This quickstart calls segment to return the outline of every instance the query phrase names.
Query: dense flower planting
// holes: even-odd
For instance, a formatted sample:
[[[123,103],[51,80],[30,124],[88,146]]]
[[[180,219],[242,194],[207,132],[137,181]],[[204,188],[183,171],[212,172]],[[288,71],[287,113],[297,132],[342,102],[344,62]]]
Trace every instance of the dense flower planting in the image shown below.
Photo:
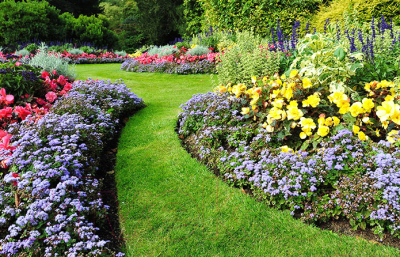
[[[134,59],[128,60],[121,64],[121,69],[126,71],[139,72],[159,72],[168,73],[185,74],[208,73],[215,73],[216,58],[218,55],[218,53],[209,52],[200,56],[187,54],[187,50],[183,47],[176,53],[159,57],[158,54],[153,55],[149,55],[146,53],[135,55]]]
[[[343,91],[331,91],[327,88],[316,87],[307,77],[300,78],[297,70],[293,70],[288,78],[276,74],[273,78],[253,79],[253,85],[221,85],[212,93],[196,95],[184,105],[178,121],[179,133],[186,141],[191,149],[203,160],[218,169],[228,182],[234,185],[252,189],[253,194],[272,206],[291,209],[293,215],[299,215],[303,220],[311,222],[342,218],[348,218],[353,228],[371,226],[381,237],[386,230],[399,237],[399,210],[398,177],[400,173],[398,162],[399,155],[398,110],[398,84],[386,81],[366,83],[363,88],[350,94]]]
[[[40,256],[76,256],[80,255],[93,256],[112,254],[106,245],[107,241],[101,240],[96,233],[98,229],[97,223],[103,220],[107,207],[103,205],[99,193],[100,181],[94,178],[103,144],[116,132],[115,127],[121,116],[143,106],[143,101],[135,96],[122,82],[90,81],[74,81],[72,89],[52,106],[48,113],[39,119],[29,114],[22,122],[11,124],[3,138],[2,157],[9,169],[3,169],[3,179],[0,183],[0,202],[2,213],[0,220],[2,229],[1,253],[10,256],[20,256],[26,254],[32,254]]]

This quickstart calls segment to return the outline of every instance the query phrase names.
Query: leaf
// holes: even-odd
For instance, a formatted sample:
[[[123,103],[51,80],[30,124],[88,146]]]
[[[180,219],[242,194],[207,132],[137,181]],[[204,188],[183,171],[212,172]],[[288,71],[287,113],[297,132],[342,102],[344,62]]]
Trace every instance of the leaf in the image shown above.
[[[343,61],[344,57],[345,59],[346,53],[342,47],[340,47],[336,49],[334,53],[334,55],[339,61]]]
[[[308,147],[310,143],[310,140],[305,140],[307,141],[304,141],[300,149],[302,150],[306,150]]]
[[[355,63],[351,65],[350,70],[354,72],[358,69],[363,67],[364,66],[360,63]]]
[[[343,118],[345,122],[350,123],[354,123],[356,122],[356,118],[351,115],[350,113],[347,113],[343,115]]]

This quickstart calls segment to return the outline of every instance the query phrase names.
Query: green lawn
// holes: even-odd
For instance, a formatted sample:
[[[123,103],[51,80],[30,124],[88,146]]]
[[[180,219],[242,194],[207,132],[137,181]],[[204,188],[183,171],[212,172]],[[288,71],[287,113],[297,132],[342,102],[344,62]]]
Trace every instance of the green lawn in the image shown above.
[[[115,170],[120,208],[120,220],[126,243],[126,256],[350,256],[390,256],[399,255],[400,251],[351,237],[341,236],[306,225],[290,216],[288,211],[279,211],[268,207],[218,179],[204,166],[191,157],[181,146],[175,131],[177,116],[180,111],[179,105],[190,99],[193,94],[206,92],[212,90],[210,76],[206,75],[178,75],[124,72],[120,70],[120,64],[101,64],[97,65],[77,65],[79,79],[122,79],[134,92],[144,99],[147,106],[132,117],[124,129],[119,142],[116,166]]]

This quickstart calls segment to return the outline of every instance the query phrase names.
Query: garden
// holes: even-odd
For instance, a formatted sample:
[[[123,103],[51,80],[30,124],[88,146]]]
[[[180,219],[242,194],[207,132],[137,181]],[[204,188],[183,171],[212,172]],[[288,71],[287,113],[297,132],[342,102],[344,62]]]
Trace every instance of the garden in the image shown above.
[[[158,0],[154,4],[171,7],[161,13],[143,1],[88,1],[92,7],[85,10],[75,7],[69,10],[58,1],[28,1],[24,2],[5,1],[0,4],[0,253],[5,256],[244,256],[322,255],[395,256],[400,254],[400,5],[392,1],[309,0],[296,3],[289,1],[274,5],[256,0],[238,4],[209,1],[184,0],[178,5],[174,1]],[[29,29],[13,30],[19,19],[18,12],[27,12],[21,22]],[[157,14],[165,20],[148,20]],[[180,18],[170,18],[174,9]],[[36,19],[37,26],[28,27]]]

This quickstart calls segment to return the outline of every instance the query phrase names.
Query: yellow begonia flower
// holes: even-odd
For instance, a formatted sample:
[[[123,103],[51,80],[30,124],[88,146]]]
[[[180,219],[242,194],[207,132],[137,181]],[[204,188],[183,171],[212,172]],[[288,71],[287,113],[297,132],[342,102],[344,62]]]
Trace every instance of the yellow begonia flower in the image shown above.
[[[320,100],[319,96],[314,94],[314,95],[307,96],[309,97],[304,101],[302,101],[303,107],[311,106],[315,108],[319,104]]]
[[[268,79],[268,77],[264,76],[262,80],[262,82],[264,82],[265,83]]]
[[[241,114],[244,115],[248,114],[250,110],[250,108],[248,107],[243,107],[242,110]]]
[[[286,77],[284,73],[281,77],[281,79],[284,79],[282,80],[286,79]]]
[[[218,87],[214,89],[214,93],[218,92],[223,93],[227,92],[227,87],[221,85],[221,86]]]
[[[286,145],[281,147],[281,152],[288,153],[293,153],[293,149],[290,148]]]
[[[362,120],[363,123],[368,124],[372,124],[372,123],[369,118],[370,117],[364,117]]]
[[[375,105],[373,101],[373,99],[365,98],[362,101],[362,106],[367,113],[371,112],[372,109]]]
[[[295,128],[297,126],[297,122],[292,122],[290,126],[291,128]]]
[[[342,105],[339,110],[339,114],[347,114],[345,113],[349,112],[350,108],[350,104],[346,105]]]
[[[302,128],[306,129],[311,128],[309,129],[314,129],[316,128],[316,124],[314,122],[312,118],[306,118],[302,117],[301,119],[300,117],[300,124],[302,127]]]
[[[290,78],[293,78],[297,76],[298,74],[298,70],[292,70],[290,73]]]
[[[334,123],[334,121],[332,117],[329,117],[325,119],[325,125],[328,126],[332,126]]]
[[[396,104],[395,103],[393,110],[393,111],[390,118],[391,118],[392,121],[398,125],[400,125],[400,106]]]
[[[276,82],[278,85],[282,85],[282,81],[279,79],[277,79]]]
[[[387,136],[387,141],[391,142],[391,143],[395,142],[395,140],[396,138],[398,142],[399,139],[398,130],[393,130],[389,132]]]
[[[195,48],[196,47],[198,46],[196,44],[192,44],[194,45],[191,45],[191,49]]]
[[[305,139],[307,136],[311,136],[312,135],[312,131],[311,128],[302,128],[302,132],[300,133],[300,137],[301,139]]]
[[[318,122],[319,126],[323,126],[325,123],[325,118],[324,117],[320,117],[318,120]]]
[[[354,134],[358,134],[360,130],[360,127],[355,125],[353,125],[353,132]]]
[[[340,124],[340,119],[335,116],[333,116],[334,125],[336,126]]]
[[[391,95],[387,95],[385,98],[385,101],[393,101],[394,99],[395,98]]]
[[[288,88],[284,91],[283,96],[284,97],[289,100],[293,97],[293,92],[292,88],[288,87],[290,88]]]
[[[321,126],[318,128],[317,135],[318,135],[322,137],[324,137],[329,134],[329,127],[325,126]]]
[[[380,130],[378,129],[376,129],[375,133],[377,137],[380,137]]]
[[[358,133],[358,138],[363,141],[367,140],[367,138],[364,132],[363,133],[362,131]]]
[[[280,94],[281,90],[279,89],[275,90],[273,90],[273,94],[272,92],[271,96],[273,98],[279,97],[277,96]]]
[[[287,119],[289,120],[293,119],[294,120],[298,120],[304,115],[302,111],[296,107],[291,107],[293,108],[289,108],[287,112]]]
[[[257,81],[257,78],[254,76],[253,77],[252,75],[251,80],[254,85]]]
[[[388,120],[392,113],[394,109],[394,102],[392,101],[384,101],[386,102],[382,102],[382,106],[378,106],[377,109],[376,115],[380,118],[381,122]]]
[[[282,98],[279,98],[275,99],[272,103],[273,106],[280,109],[283,107],[284,100]]]
[[[298,107],[298,105],[297,101],[290,101],[289,105],[287,106],[288,110],[289,108]]]
[[[256,105],[257,101],[258,103],[259,98],[257,97],[258,98],[254,98],[250,101],[250,105]]]
[[[281,109],[274,107],[269,111],[268,117],[269,116],[276,120],[280,120],[281,119],[281,115],[283,111]]]
[[[357,102],[353,103],[349,110],[351,114],[353,117],[357,117],[360,114],[364,113],[364,109],[362,107],[362,103],[360,102]]]
[[[389,125],[389,121],[382,121],[381,124],[382,122],[382,127],[386,129],[387,129],[388,125]]]
[[[270,125],[267,125],[266,128],[267,132],[271,133],[274,132],[274,127]]]
[[[364,89],[368,92],[370,92],[371,91],[370,87],[370,83],[366,83]]]
[[[311,88],[312,86],[311,80],[309,78],[305,78],[301,81],[303,82],[303,87],[304,89]]]

